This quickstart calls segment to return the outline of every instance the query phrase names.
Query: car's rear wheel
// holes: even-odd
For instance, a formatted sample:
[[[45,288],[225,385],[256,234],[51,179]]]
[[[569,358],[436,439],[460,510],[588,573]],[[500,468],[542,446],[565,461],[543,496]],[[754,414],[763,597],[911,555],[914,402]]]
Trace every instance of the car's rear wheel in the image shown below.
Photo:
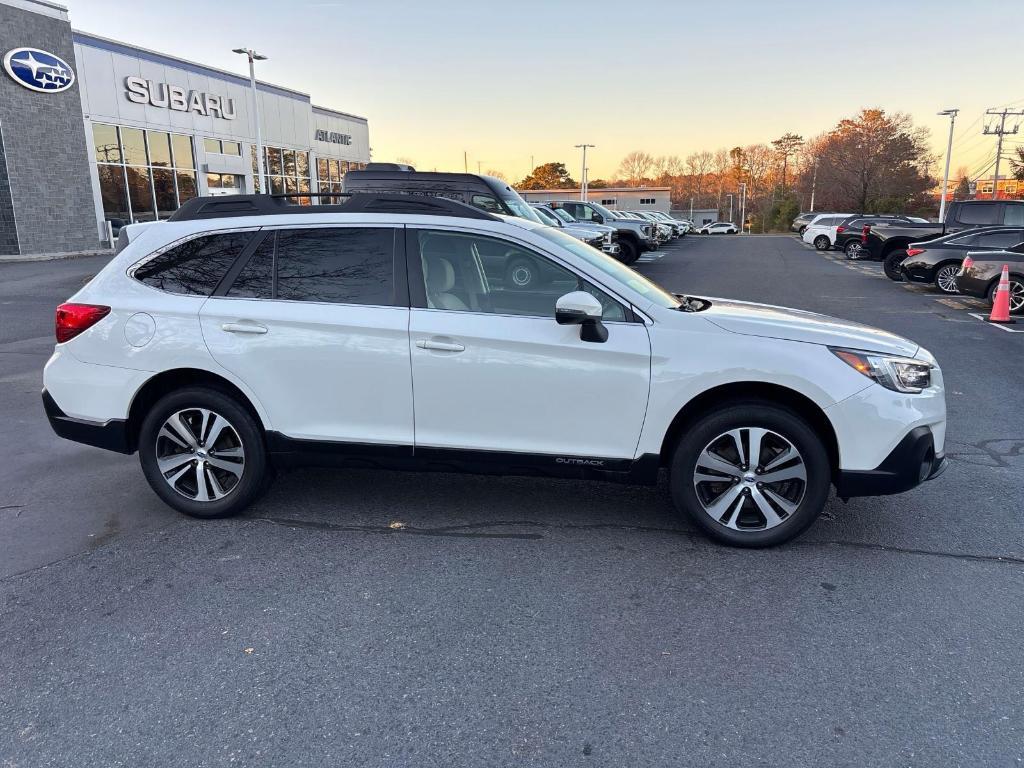
[[[820,251],[828,250],[831,245],[830,241],[828,237],[824,235],[820,235],[814,238],[813,244],[816,249]]]
[[[958,263],[948,263],[939,266],[936,270],[934,280],[934,284],[937,290],[944,294],[951,295],[959,293],[956,280],[960,267]]]
[[[266,451],[260,427],[248,409],[224,392],[207,387],[191,387],[166,395],[154,405],[144,419],[139,434],[139,452],[142,469],[152,489],[165,503],[182,513],[198,518],[219,518],[239,513],[254,501],[264,489],[269,475]]]
[[[1024,276],[1020,275],[1012,274],[1009,276],[1010,312],[1014,315],[1020,315],[1024,314]],[[994,303],[995,296],[998,289],[999,280],[997,278],[993,283],[989,290],[988,296],[989,304]]]
[[[826,448],[813,429],[795,412],[772,403],[752,401],[731,405],[705,416],[688,428],[675,449],[670,466],[670,489],[675,506],[711,537],[723,543],[744,547],[765,547],[789,541],[807,529],[821,513],[827,499],[831,480],[830,464]]]
[[[627,239],[619,240],[620,251],[617,257],[623,264],[630,265],[634,263],[639,258],[639,249],[635,243]]]
[[[867,252],[860,240],[851,240],[845,245],[844,250],[845,257],[849,260],[860,260],[865,256]]]
[[[883,270],[886,276],[892,280],[899,282],[905,280],[900,267],[902,263],[907,257],[907,252],[903,249],[893,251],[886,255],[883,261]]]

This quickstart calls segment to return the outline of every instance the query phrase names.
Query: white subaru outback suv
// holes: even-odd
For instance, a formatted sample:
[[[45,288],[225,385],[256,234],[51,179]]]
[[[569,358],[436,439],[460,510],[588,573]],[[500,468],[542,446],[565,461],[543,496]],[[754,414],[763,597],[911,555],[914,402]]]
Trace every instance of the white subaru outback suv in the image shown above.
[[[946,419],[942,375],[930,352],[892,333],[806,312],[744,302],[673,295],[608,256],[548,226],[494,215],[442,198],[356,195],[340,205],[298,206],[279,196],[195,198],[164,222],[145,227],[96,277],[56,311],[56,350],[46,366],[43,400],[51,425],[62,437],[129,454],[138,450],[144,475],[158,496],[184,514],[207,518],[238,514],[259,496],[277,466],[317,464],[580,477],[652,484],[666,467],[674,505],[716,540],[739,546],[766,546],[792,539],[816,520],[834,484],[840,497],[904,492],[942,471]],[[533,260],[545,278],[526,288],[505,281],[509,260]]]

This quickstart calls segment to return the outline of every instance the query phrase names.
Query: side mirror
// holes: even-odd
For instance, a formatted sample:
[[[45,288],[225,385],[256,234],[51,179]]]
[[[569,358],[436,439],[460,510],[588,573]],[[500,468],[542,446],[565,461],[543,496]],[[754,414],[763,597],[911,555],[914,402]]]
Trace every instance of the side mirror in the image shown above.
[[[608,331],[601,321],[603,310],[601,303],[592,295],[584,291],[574,291],[562,296],[557,300],[555,316],[556,322],[561,325],[581,325],[580,337],[582,341],[600,343],[607,341]]]
[[[594,212],[591,217],[593,221],[600,224],[604,224],[604,218],[602,214]]]

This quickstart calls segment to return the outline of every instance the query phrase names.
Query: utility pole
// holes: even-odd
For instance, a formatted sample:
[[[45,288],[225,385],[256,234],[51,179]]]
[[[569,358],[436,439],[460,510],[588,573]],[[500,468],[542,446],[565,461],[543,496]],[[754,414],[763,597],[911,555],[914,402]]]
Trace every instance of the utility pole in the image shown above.
[[[1019,122],[1015,123],[1012,130],[1006,130],[1005,125],[1007,116],[1024,116],[1024,110],[1011,110],[1007,108],[1000,110],[995,108],[986,110],[986,114],[1000,117],[999,129],[985,125],[983,135],[997,135],[997,149],[996,153],[992,199],[997,199],[999,172],[1002,148],[1003,136],[1017,134],[1019,129]]]
[[[481,165],[482,167],[482,161],[477,160],[478,166],[478,175],[482,174]]]
[[[692,195],[690,201],[689,221],[693,224],[694,198]]]
[[[940,206],[939,219],[939,223],[944,222],[944,215],[946,203],[949,175],[954,128],[954,123],[959,110],[958,108],[950,108],[937,113],[939,116],[950,116],[950,121],[945,166]]]
[[[741,224],[740,230],[744,232],[745,226],[745,214],[746,192],[746,183],[741,182],[741,194],[740,198]]]
[[[587,186],[586,177],[587,169],[586,156],[588,148],[594,148],[595,145],[583,143],[585,144],[573,145],[577,148],[582,148],[582,160],[581,191],[581,201],[587,201]]]
[[[815,157],[813,166],[812,185],[810,204],[810,212],[814,212],[815,199],[816,181],[818,166],[818,158]]]
[[[729,214],[728,221],[733,223],[733,201],[734,195],[731,193],[727,193],[729,200]]]
[[[464,151],[464,173],[468,173],[468,155],[466,151]]]

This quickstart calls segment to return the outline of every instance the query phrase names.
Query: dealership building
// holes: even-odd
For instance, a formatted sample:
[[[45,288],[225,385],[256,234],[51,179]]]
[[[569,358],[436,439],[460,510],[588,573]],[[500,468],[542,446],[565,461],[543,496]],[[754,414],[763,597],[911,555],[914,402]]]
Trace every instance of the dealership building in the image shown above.
[[[186,199],[199,195],[225,195],[260,191],[257,163],[257,132],[251,85],[248,77],[72,29],[66,8],[43,0],[0,0],[0,47],[5,72],[0,75],[0,256],[27,256],[96,250],[107,246],[108,227],[169,217]],[[286,87],[257,82],[258,112],[269,192],[338,192],[346,170],[364,166],[370,159],[367,119],[313,104],[309,95]]]
[[[610,187],[598,188],[588,187],[587,201],[596,202],[610,209],[631,210],[645,210],[669,212],[671,207],[671,187],[664,186],[654,187]],[[560,189],[519,190],[521,195],[529,201],[534,202],[567,199],[581,199],[581,189]]]

